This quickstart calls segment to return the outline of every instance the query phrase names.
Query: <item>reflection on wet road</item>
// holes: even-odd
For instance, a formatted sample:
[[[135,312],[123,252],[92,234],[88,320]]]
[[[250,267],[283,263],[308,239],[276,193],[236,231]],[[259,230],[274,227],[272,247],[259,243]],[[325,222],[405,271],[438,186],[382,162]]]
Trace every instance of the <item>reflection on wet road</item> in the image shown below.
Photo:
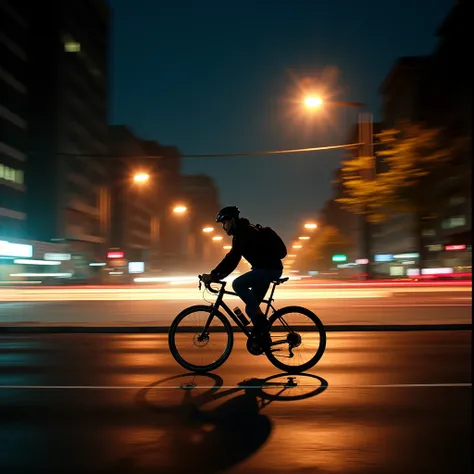
[[[318,365],[308,374],[293,376],[278,374],[265,358],[252,356],[245,352],[243,339],[238,335],[233,353],[226,364],[215,373],[202,375],[184,374],[169,355],[165,335],[102,335],[10,336],[0,338],[0,460],[1,473],[38,472],[39,465],[49,472],[148,473],[230,472],[235,473],[289,472],[296,473],[457,473],[470,472],[471,418],[471,333],[467,331],[431,332],[369,333],[329,333],[327,351]]]

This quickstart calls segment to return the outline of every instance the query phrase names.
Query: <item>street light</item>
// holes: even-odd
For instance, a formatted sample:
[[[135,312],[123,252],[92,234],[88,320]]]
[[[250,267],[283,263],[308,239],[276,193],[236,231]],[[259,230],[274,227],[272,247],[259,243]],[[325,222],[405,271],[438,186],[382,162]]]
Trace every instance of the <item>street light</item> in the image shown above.
[[[315,223],[305,223],[304,226],[306,229],[315,229],[317,228],[317,224]]]
[[[133,181],[136,183],[144,183],[149,181],[150,177],[151,176],[147,173],[142,172],[140,173],[136,173],[133,177]]]
[[[363,113],[361,111],[358,115],[358,129],[359,153],[359,157],[370,157],[372,162],[370,169],[366,171],[367,175],[367,179],[371,180],[375,179],[376,171],[376,164],[373,149],[373,117],[371,113],[367,112]],[[369,262],[366,266],[366,273],[370,279],[371,268],[370,264],[371,242],[372,235],[369,221],[365,213],[361,215],[363,223],[362,230],[362,245],[364,257],[369,259]],[[361,108],[366,104],[359,102],[336,101],[321,101],[331,105]],[[308,103],[314,102],[311,97],[304,98],[304,103],[308,108]]]
[[[307,108],[318,108],[324,105],[324,104],[340,106],[359,107],[363,107],[364,103],[359,102],[343,101],[335,101],[323,100],[322,98],[313,96],[309,96],[304,98],[304,103]]]
[[[214,228],[210,226],[208,227],[204,227],[202,230],[202,232],[206,233],[210,233],[214,231]]]
[[[306,97],[304,100],[304,102],[307,108],[318,108],[322,106],[323,102],[323,101],[320,97],[310,96],[311,97]]]
[[[178,205],[173,208],[173,212],[175,213],[179,213],[181,214],[186,212],[187,211],[187,207],[182,205]]]

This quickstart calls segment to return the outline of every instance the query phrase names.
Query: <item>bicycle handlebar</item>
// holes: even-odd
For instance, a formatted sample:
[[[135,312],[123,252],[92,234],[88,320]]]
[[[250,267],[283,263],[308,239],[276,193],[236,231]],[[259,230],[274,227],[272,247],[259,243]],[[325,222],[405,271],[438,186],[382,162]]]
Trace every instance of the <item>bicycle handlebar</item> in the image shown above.
[[[198,275],[199,281],[199,291],[201,288],[201,283],[204,283],[205,287],[212,293],[217,294],[219,294],[220,290],[215,289],[211,287],[211,284],[214,283],[218,283],[222,285],[223,286],[227,283],[225,282],[220,280],[208,282],[203,282],[202,279],[202,275]]]

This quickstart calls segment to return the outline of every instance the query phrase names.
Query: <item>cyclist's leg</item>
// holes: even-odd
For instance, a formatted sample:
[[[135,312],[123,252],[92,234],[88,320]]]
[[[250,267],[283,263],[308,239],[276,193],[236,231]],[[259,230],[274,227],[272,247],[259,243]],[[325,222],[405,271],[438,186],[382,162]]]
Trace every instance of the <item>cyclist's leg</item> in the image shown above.
[[[256,280],[254,285],[252,289],[253,289],[255,295],[259,306],[264,299],[269,287],[271,282],[276,280],[282,276],[282,270],[271,270],[264,269],[255,271],[260,272],[261,278]]]
[[[256,270],[260,272],[261,278],[256,281],[253,290],[255,295],[258,302],[257,312],[255,318],[255,333],[257,334],[261,333],[266,335],[268,327],[268,322],[265,315],[260,308],[260,304],[263,300],[272,281],[274,281],[281,277],[282,271],[280,270]]]
[[[232,287],[235,292],[242,300],[246,304],[245,310],[247,314],[253,323],[259,304],[255,294],[252,289],[255,283],[255,280],[258,278],[255,273],[255,269],[248,272],[243,274],[235,279],[232,283]]]
[[[263,300],[271,282],[281,276],[282,270],[254,269],[237,278],[232,282],[233,289],[246,305],[245,311],[254,324],[258,324],[261,325],[265,323],[265,317],[259,306],[262,300]]]

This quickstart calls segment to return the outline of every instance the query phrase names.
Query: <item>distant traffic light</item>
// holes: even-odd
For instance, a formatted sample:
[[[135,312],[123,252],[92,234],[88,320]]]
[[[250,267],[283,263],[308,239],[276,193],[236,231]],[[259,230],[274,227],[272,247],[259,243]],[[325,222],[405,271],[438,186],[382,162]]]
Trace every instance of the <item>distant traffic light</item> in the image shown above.
[[[332,261],[335,262],[345,262],[347,260],[347,256],[342,254],[337,254],[332,256]]]

